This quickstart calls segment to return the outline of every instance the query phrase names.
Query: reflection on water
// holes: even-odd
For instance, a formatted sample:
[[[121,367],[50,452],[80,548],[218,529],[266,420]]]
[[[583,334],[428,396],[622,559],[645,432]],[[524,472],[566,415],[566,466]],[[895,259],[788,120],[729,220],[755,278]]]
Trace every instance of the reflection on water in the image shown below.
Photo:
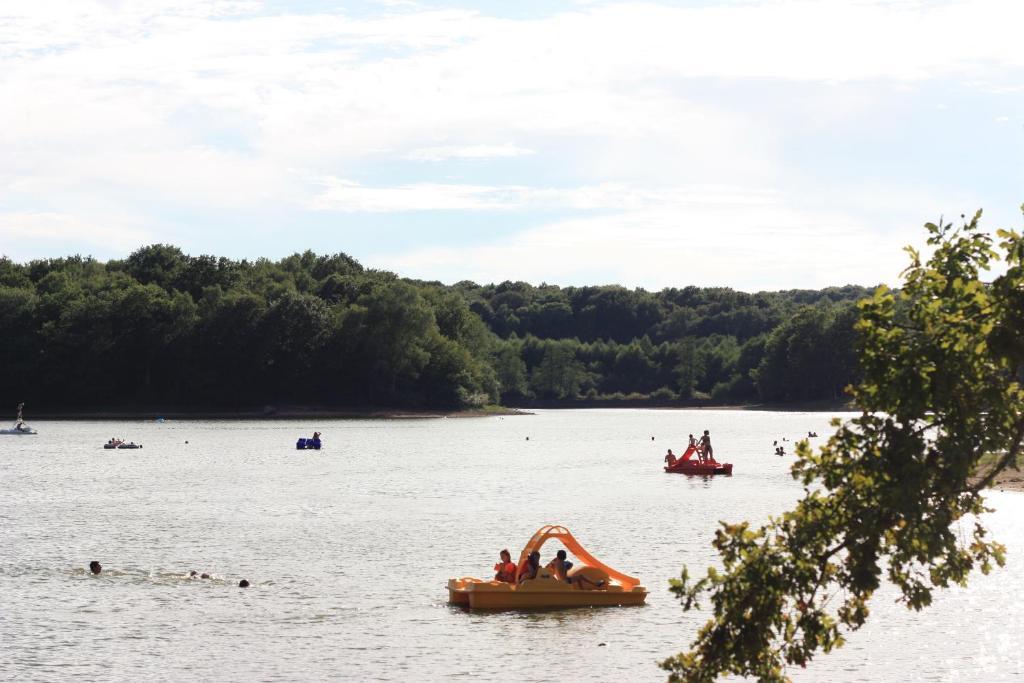
[[[793,456],[775,457],[771,441],[828,431],[828,414],[647,410],[580,410],[501,419],[281,422],[38,422],[39,438],[0,440],[0,678],[25,679],[173,680],[188,677],[222,680],[404,679],[661,681],[657,661],[687,646],[702,618],[683,614],[666,587],[685,562],[697,571],[715,560],[709,542],[719,520],[762,520],[791,504],[801,491],[787,473]],[[1009,549],[1009,566],[960,589],[939,593],[934,606],[919,614],[906,611],[883,589],[868,624],[840,651],[791,674],[800,681],[1005,680],[1024,674],[1024,600],[1024,494],[993,494],[990,526]],[[489,575],[501,547],[516,553],[539,526],[548,522],[567,525],[585,547],[611,566],[640,577],[651,592],[646,607],[487,614],[447,606],[445,584],[450,576]],[[662,473],[664,450],[681,451],[688,433],[710,428],[718,457],[736,464],[733,477],[697,478]],[[140,451],[104,451],[100,446],[116,431],[146,446]],[[295,451],[295,437],[324,431],[324,451]],[[93,558],[104,563],[99,577],[85,569]],[[214,579],[188,579],[192,569],[210,573]],[[253,583],[247,590],[236,587],[242,577]]]

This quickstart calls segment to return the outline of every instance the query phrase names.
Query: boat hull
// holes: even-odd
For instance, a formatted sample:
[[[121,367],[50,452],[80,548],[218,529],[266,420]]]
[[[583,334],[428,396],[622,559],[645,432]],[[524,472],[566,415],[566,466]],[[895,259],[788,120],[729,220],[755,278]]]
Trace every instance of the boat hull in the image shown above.
[[[481,610],[529,610],[586,607],[638,606],[644,604],[647,594],[647,590],[639,586],[628,591],[614,585],[604,590],[580,590],[564,583],[558,588],[547,586],[540,589],[532,589],[527,585],[514,586],[504,583],[471,579],[451,579],[448,585],[450,604]]]
[[[678,461],[674,465],[665,467],[665,472],[693,475],[713,475],[717,474],[732,475],[733,463],[703,462],[705,463],[690,461]]]

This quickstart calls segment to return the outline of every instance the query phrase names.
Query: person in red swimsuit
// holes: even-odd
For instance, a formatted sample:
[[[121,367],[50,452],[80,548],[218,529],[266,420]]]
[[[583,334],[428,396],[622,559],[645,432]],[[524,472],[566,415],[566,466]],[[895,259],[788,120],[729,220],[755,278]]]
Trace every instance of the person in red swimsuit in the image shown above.
[[[511,560],[510,552],[506,549],[500,551],[500,562],[494,566],[496,572],[495,579],[497,581],[509,583],[515,583],[517,567]]]

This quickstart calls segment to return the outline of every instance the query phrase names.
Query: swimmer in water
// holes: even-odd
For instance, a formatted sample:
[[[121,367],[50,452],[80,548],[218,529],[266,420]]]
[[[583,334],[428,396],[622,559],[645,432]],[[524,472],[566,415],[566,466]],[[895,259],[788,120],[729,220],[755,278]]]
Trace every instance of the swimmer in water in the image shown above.
[[[102,569],[102,565],[97,561],[90,561],[89,568],[93,575],[97,575],[101,573]]]
[[[250,583],[245,579],[241,579],[238,585],[241,588],[246,588],[250,586]]]

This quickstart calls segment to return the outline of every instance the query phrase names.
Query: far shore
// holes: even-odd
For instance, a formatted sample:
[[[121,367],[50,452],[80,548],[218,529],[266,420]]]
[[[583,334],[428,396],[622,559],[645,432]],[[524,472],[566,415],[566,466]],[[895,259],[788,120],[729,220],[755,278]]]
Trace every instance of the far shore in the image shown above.
[[[988,486],[988,490],[1007,491],[1024,492],[1024,466],[1020,469],[1016,469],[1006,468],[997,475],[992,483]],[[973,477],[972,483],[978,482],[981,477]]]
[[[989,490],[1006,491],[1024,492],[1024,471],[1004,470],[997,475],[996,479],[988,488]]]
[[[477,409],[452,410],[436,409],[412,409],[384,407],[274,406],[233,409],[194,407],[141,407],[119,406],[93,408],[33,409],[29,418],[65,420],[86,419],[104,420],[149,419],[163,418],[168,420],[239,419],[387,419],[452,418],[533,415],[533,410],[626,408],[656,410],[726,410],[749,411],[822,412],[848,412],[856,409],[848,400],[780,403],[734,404],[719,404],[708,401],[686,402],[666,402],[615,400],[591,400],[582,399],[574,401],[537,400],[510,406],[488,406]]]
[[[848,412],[856,410],[849,400],[833,400],[806,402],[736,404],[700,400],[688,401],[649,401],[576,399],[572,401],[556,400],[536,400],[505,406],[491,405],[476,409],[455,410],[399,408],[383,406],[354,407],[336,406],[277,406],[230,408],[175,406],[106,406],[90,408],[57,408],[50,410],[36,406],[32,406],[28,419],[86,419],[107,420],[164,418],[169,420],[208,419],[278,419],[289,420],[313,418],[390,419],[451,418],[532,415],[534,410],[625,408],[656,410],[713,410],[811,412]]]
[[[40,420],[136,420],[140,419],[149,420],[161,419],[170,420],[224,420],[247,419],[286,420],[319,419],[406,419],[453,418],[530,415],[528,410],[498,406],[490,406],[480,409],[456,410],[423,410],[388,408],[316,407],[291,407],[241,410],[201,409],[118,408],[79,410],[73,409],[48,411],[40,410],[32,412],[32,418]]]

